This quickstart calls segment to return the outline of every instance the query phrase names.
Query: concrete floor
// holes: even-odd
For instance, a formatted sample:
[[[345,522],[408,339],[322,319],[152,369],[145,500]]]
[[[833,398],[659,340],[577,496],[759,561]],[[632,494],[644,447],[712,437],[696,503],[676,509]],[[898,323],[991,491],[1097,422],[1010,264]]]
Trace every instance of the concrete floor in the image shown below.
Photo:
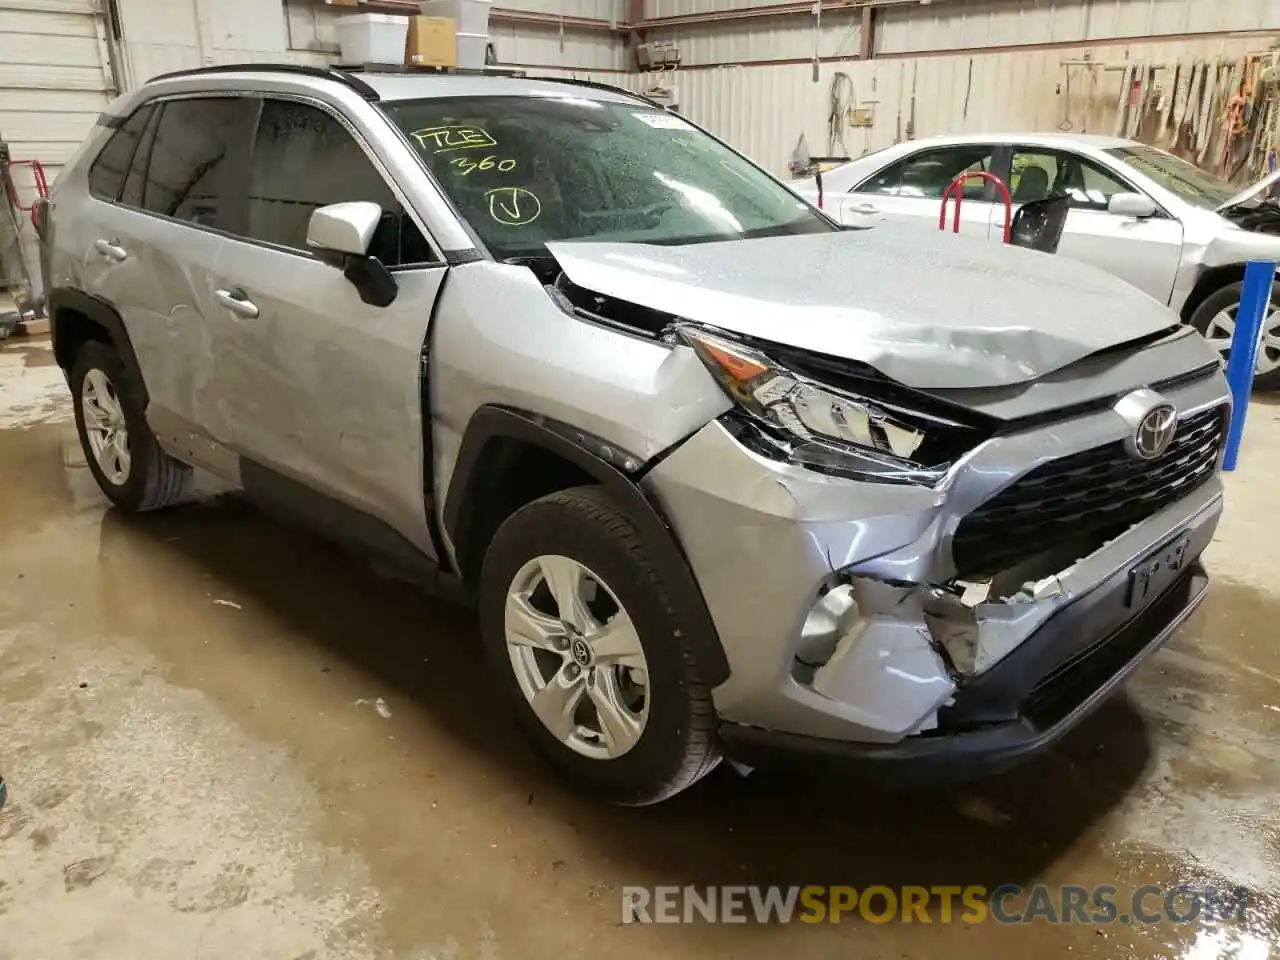
[[[65,388],[45,341],[19,339],[0,346],[0,762],[11,792],[0,818],[0,959],[85,960],[134,957],[457,960],[688,957],[913,957],[1073,956],[1256,960],[1280,956],[1280,651],[1280,537],[1270,524],[1280,463],[1280,406],[1254,404],[1242,471],[1229,478],[1230,510],[1210,555],[1216,581],[1204,610],[1128,687],[1051,755],[1005,777],[961,790],[885,796],[863,784],[720,772],[675,802],[642,811],[602,808],[562,788],[517,738],[482,672],[471,616],[374,576],[360,563],[227,501],[136,519],[106,510],[76,446]],[[1244,883],[1256,896],[1247,926],[1018,927],[903,924],[622,926],[620,887],[638,884],[987,884]]]

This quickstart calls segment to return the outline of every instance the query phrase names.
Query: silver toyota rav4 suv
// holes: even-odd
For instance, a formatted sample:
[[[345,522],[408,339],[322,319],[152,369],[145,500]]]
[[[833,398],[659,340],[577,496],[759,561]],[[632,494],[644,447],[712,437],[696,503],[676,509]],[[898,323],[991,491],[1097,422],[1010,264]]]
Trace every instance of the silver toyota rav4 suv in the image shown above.
[[[474,599],[491,665],[536,746],[575,782],[622,804],[656,802],[694,783],[726,755],[746,768],[784,757],[835,760],[899,782],[972,777],[1037,753],[1079,722],[1190,615],[1207,590],[1200,559],[1222,512],[1220,457],[1230,398],[1215,352],[1165,307],[1102,271],[1061,258],[939,234],[845,230],[706,132],[639,96],[597,85],[496,75],[379,75],[256,64],[160,77],[113,103],[39,212],[47,306],[89,464],[104,493],[122,510],[145,511],[179,502],[196,467],[430,586]]]

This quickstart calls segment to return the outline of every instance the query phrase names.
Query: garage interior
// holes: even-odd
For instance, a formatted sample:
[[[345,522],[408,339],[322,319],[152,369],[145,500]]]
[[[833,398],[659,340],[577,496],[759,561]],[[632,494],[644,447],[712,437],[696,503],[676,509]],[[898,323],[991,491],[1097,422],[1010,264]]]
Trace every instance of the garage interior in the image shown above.
[[[0,225],[0,413],[0,816],[0,960],[250,956],[286,960],[478,960],[598,957],[981,958],[1035,956],[1248,960],[1280,959],[1280,660],[1272,617],[1280,618],[1280,548],[1264,528],[1280,466],[1280,398],[1254,393],[1238,469],[1225,475],[1227,511],[1205,560],[1213,579],[1205,605],[1113,698],[1046,755],[993,780],[893,793],[837,769],[719,770],[674,801],[643,809],[609,808],[566,787],[524,744],[485,673],[474,614],[388,578],[365,562],[220,494],[162,513],[131,517],[109,508],[85,466],[66,383],[38,308],[39,256],[30,211],[113,98],[163,72],[234,63],[346,64],[338,29],[344,16],[412,17],[412,0],[0,0],[0,140],[5,144],[7,209]],[[676,110],[784,180],[920,137],[1011,132],[1120,135],[1166,148],[1242,188],[1275,169],[1280,142],[1280,2],[1260,0],[497,0],[488,12],[494,68],[613,84]],[[1212,887],[1247,891],[1248,918],[1122,925],[868,922],[639,925],[622,922],[626,886],[823,885]]]

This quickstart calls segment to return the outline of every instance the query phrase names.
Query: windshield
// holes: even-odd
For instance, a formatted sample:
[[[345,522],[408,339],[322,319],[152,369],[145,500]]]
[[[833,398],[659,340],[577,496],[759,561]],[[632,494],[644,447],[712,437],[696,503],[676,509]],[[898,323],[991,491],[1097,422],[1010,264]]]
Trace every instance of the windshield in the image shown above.
[[[407,135],[456,206],[497,259],[544,254],[547,242],[580,239],[678,244],[838,230],[777,181],[674,114],[636,102],[604,102],[573,97],[478,97],[428,99],[387,104],[384,111]]]
[[[1239,189],[1187,161],[1148,145],[1109,149],[1108,153],[1147,176],[1185,201],[1206,209],[1216,209],[1229,201],[1239,193]]]

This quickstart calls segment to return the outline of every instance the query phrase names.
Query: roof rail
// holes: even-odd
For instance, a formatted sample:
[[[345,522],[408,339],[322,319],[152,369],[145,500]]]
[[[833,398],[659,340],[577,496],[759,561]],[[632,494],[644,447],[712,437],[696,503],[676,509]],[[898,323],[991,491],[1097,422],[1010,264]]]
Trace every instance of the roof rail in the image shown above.
[[[329,80],[345,85],[368,101],[375,102],[381,98],[374,88],[361,79],[336,69],[296,64],[278,63],[243,63],[212,66],[176,71],[152,77],[147,83],[177,78],[247,72],[289,74]]]
[[[525,71],[518,69],[509,69],[491,65],[479,68],[453,67],[369,62],[360,64],[336,64],[332,69],[351,74],[367,73],[418,76],[433,76],[448,75],[526,78]]]
[[[531,76],[527,79],[574,85],[624,94],[635,99],[658,106],[662,105],[643,95],[616,85],[594,80],[549,76]]]

